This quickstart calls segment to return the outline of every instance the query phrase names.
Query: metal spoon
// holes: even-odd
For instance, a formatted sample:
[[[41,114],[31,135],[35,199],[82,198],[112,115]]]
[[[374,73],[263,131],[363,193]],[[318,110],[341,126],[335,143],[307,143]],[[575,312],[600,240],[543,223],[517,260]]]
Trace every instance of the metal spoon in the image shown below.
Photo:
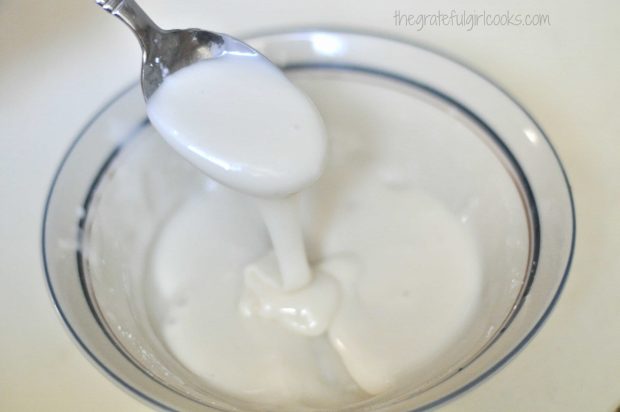
[[[198,29],[172,30],[164,30],[155,24],[134,0],[96,0],[97,4],[110,13],[121,20],[132,30],[139,40],[143,52],[141,82],[144,97],[147,102],[167,76],[198,61],[217,57],[228,53],[254,55],[259,53],[246,44],[230,36]]]

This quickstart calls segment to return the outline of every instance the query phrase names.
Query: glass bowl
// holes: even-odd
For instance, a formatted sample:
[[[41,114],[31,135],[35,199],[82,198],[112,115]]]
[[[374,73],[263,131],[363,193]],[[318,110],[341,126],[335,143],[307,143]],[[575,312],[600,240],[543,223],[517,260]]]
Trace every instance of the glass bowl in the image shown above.
[[[410,158],[412,183],[448,207],[475,238],[483,279],[476,315],[455,342],[393,391],[357,402],[334,405],[329,410],[421,410],[441,404],[479,383],[511,359],[544,323],[565,282],[573,252],[575,225],[570,187],[559,160],[544,133],[523,108],[489,80],[450,59],[416,45],[392,39],[365,34],[319,30],[306,30],[255,36],[247,41],[281,67],[294,82],[314,99],[328,126],[356,140],[370,129],[394,146],[405,145]],[[45,209],[42,243],[46,277],[56,309],[79,346],[96,365],[121,386],[150,405],[165,410],[265,410],[277,407],[235,398],[206,385],[174,357],[150,325],[155,304],[137,293],[148,281],[144,274],[153,242],[162,225],[181,200],[205,186],[205,178],[170,149],[154,132],[146,117],[141,92],[136,83],[117,95],[92,118],[68,151],[54,179]],[[299,405],[298,410],[321,410],[313,405]]]

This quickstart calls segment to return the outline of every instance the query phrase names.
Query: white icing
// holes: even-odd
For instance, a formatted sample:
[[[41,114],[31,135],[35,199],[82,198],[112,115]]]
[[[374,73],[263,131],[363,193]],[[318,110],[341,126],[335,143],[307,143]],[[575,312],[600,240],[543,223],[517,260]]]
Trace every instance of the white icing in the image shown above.
[[[394,387],[414,369],[422,367],[452,344],[472,316],[480,291],[480,272],[474,242],[462,222],[438,201],[411,185],[406,149],[365,146],[333,127],[330,139],[335,142],[326,174],[311,188],[323,170],[326,144],[322,121],[312,103],[260,55],[242,56],[233,55],[198,63],[169,76],[148,103],[149,118],[170,145],[210,177],[237,192],[213,182],[205,193],[198,194],[179,208],[162,231],[154,247],[152,267],[156,292],[168,305],[157,329],[174,355],[193,372],[218,389],[255,401],[327,405],[381,393]],[[303,190],[300,209],[295,193]],[[304,240],[312,252],[309,265]]]
[[[259,54],[243,55],[228,54],[221,57],[198,62],[169,75],[147,102],[147,113],[153,125],[171,146],[210,177],[236,190],[258,196],[281,196],[295,193],[316,180],[322,172],[326,147],[326,140],[323,122],[312,102],[291,83],[281,71]]]

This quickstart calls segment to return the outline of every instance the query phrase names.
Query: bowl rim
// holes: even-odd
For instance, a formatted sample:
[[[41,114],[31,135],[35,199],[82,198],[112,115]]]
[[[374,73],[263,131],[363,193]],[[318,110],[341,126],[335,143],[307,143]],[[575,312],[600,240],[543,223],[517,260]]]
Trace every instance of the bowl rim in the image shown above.
[[[556,150],[542,127],[515,97],[499,84],[468,64],[436,48],[395,35],[364,29],[357,30],[348,28],[329,26],[302,26],[249,32],[238,37],[250,41],[256,38],[278,35],[288,35],[320,32],[335,35],[351,35],[368,37],[395,42],[405,46],[417,48],[442,57],[480,77],[504,95],[537,127],[556,160],[567,190],[571,216],[570,245],[562,277],[551,299],[538,320],[512,350],[497,361],[492,366],[464,385],[429,403],[420,406],[416,411],[434,408],[466,392],[497,372],[518,354],[534,337],[554,309],[564,289],[573,260],[576,241],[576,215],[573,193],[568,176]],[[68,147],[54,173],[45,202],[41,227],[41,248],[44,274],[48,292],[54,308],[61,321],[78,347],[86,356],[93,363],[118,386],[132,394],[135,398],[159,409],[174,411],[171,407],[162,403],[126,382],[106,366],[104,362],[97,358],[83,341],[73,327],[64,313],[53,287],[48,264],[48,258],[45,245],[46,233],[50,203],[62,170],[78,144],[89,129],[113,104],[136,87],[138,82],[134,81],[109,98],[88,120]]]

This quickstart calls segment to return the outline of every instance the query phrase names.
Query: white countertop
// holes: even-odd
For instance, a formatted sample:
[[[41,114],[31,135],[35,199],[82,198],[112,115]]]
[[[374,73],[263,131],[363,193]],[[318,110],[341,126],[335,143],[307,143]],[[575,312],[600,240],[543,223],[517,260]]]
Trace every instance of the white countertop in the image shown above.
[[[380,1],[311,0],[302,3],[279,0],[248,1],[142,0],[143,6],[165,27],[197,26],[237,34],[268,29],[299,26],[348,27],[392,34],[422,42],[453,55],[497,81],[525,105],[549,135],[565,165],[574,190],[577,210],[577,251],[566,289],[547,323],[525,350],[491,379],[439,410],[448,411],[613,411],[620,406],[620,49],[620,3],[616,0],[584,2],[553,0],[506,1],[501,7],[491,0],[472,0],[466,10],[478,12],[549,13],[551,27],[480,27],[470,31],[452,27],[428,27],[421,31],[394,25],[393,12],[424,13],[462,11],[464,2],[444,0],[426,3],[400,0]],[[0,231],[0,328],[0,411],[144,411],[149,409],[113,385],[77,350],[55,314],[43,278],[40,245],[40,230],[44,200],[53,174],[70,141],[99,106],[123,86],[137,79],[140,61],[138,45],[127,30],[96,7],[93,0],[0,0]]]

